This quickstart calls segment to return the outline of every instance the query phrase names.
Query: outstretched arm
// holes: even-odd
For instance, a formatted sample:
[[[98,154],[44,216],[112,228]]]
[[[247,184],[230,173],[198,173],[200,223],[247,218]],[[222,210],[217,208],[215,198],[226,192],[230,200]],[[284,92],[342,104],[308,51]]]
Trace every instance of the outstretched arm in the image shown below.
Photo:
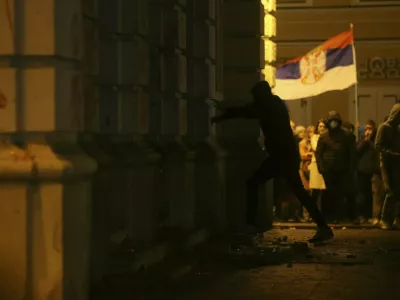
[[[257,119],[259,116],[257,109],[252,105],[246,105],[246,106],[227,108],[225,108],[223,113],[220,115],[212,117],[211,120],[212,123],[215,123],[230,119],[241,118]]]

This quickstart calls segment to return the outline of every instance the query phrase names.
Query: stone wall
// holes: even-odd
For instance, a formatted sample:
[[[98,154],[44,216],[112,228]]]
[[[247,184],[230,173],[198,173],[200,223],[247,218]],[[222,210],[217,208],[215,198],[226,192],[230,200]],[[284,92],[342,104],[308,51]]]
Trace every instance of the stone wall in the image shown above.
[[[0,230],[4,238],[0,241],[0,249],[3,259],[0,268],[0,299],[87,299],[90,284],[98,284],[109,271],[134,270],[130,266],[147,256],[135,255],[173,238],[181,238],[199,229],[205,229],[212,234],[222,232],[229,225],[237,225],[243,222],[244,184],[246,178],[262,158],[257,141],[260,129],[254,121],[245,126],[237,122],[224,125],[221,131],[210,125],[209,119],[215,112],[213,101],[235,102],[248,97],[247,92],[254,83],[264,78],[264,44],[262,23],[264,8],[259,1],[242,2],[215,0],[73,0],[66,2],[62,0],[15,0],[0,5],[1,58],[3,63],[0,67],[0,207]],[[244,28],[237,26],[237,20],[243,13]],[[227,164],[225,148],[230,154]]]

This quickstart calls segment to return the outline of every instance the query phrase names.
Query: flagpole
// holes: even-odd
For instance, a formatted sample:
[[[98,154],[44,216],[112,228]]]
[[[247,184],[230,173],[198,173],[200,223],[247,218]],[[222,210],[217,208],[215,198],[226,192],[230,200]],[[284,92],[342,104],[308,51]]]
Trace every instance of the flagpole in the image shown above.
[[[355,115],[355,124],[358,124],[359,122],[359,106],[358,87],[358,80],[357,80],[354,87],[354,91]],[[356,69],[356,77],[357,75],[357,65],[356,58],[355,45],[355,41],[353,40],[353,44],[352,48],[354,64]],[[354,26],[351,22],[350,27],[351,31],[352,29],[353,34],[353,38],[354,40]],[[356,136],[358,140],[359,131],[357,127],[356,133]]]

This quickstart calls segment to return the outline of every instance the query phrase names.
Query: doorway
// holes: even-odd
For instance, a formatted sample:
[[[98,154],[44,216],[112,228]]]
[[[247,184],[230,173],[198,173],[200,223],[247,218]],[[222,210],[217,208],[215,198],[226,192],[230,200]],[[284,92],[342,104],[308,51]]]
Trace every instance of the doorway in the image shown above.
[[[392,108],[395,103],[400,102],[400,87],[370,87],[366,88],[360,87],[358,93],[358,118],[360,125],[364,124],[368,119],[372,119],[378,124],[383,122],[385,118],[390,112]],[[355,113],[355,105],[354,101],[350,101],[349,113],[353,122],[357,121],[356,120]]]

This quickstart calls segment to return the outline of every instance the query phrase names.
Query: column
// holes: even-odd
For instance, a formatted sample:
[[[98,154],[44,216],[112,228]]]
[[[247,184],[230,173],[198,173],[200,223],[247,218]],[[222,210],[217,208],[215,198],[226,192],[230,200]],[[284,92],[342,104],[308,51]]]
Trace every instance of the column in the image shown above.
[[[151,15],[152,20],[149,24],[149,31],[150,63],[149,67],[150,77],[149,93],[150,97],[150,104],[149,115],[150,119],[149,128],[149,136],[151,140],[156,141],[160,140],[160,138],[162,131],[162,99],[165,88],[164,56],[163,54],[164,40],[164,22],[165,14],[163,8],[162,2],[158,0],[151,0],[149,5],[149,16]]]
[[[264,48],[264,4],[259,0],[248,1],[226,0],[224,6],[224,105],[242,105],[252,101],[250,90],[254,84],[265,78],[262,71],[265,67]],[[218,138],[223,146],[229,153],[227,160],[227,192],[229,220],[230,225],[235,226],[243,224],[245,220],[245,201],[246,197],[245,188],[246,179],[252,174],[264,157],[258,142],[260,129],[257,121],[241,120],[225,122],[220,128]]]
[[[113,246],[119,249],[124,241],[128,244],[151,244],[156,236],[157,223],[156,216],[157,181],[160,170],[158,165],[159,157],[144,139],[149,133],[149,81],[150,77],[149,68],[150,63],[149,32],[149,2],[145,0],[121,0],[115,1],[99,0],[100,37],[101,41],[100,47],[99,80],[101,86],[100,119],[100,131],[103,135],[101,143],[104,150],[112,157],[114,169],[110,176],[109,184],[113,197],[108,204],[107,218],[109,226],[108,230]]]
[[[80,1],[44,0],[15,0],[12,7],[1,4],[0,11],[3,16],[0,27],[0,35],[3,41],[0,47],[0,54],[4,63],[0,69],[0,92],[5,95],[6,104],[0,112],[1,143],[0,150],[0,227],[2,239],[0,243],[2,258],[0,265],[0,299],[9,299],[87,299],[89,290],[89,256],[91,189],[90,176],[96,169],[96,163],[80,149],[76,132],[84,129],[83,114],[83,76],[79,69],[82,53],[82,13]]]
[[[264,76],[264,80],[268,81],[271,87],[275,87],[275,67],[272,65],[276,62],[277,52],[276,45],[274,41],[276,34],[276,19],[274,14],[276,10],[276,0],[262,0],[263,10],[264,8],[263,27],[263,34],[262,38],[264,41],[264,66],[262,73]],[[260,223],[268,227],[272,227],[273,217],[274,196],[273,187],[273,180],[266,183],[260,201]],[[261,133],[259,142],[264,143],[264,139]]]
[[[172,230],[182,232],[194,230],[194,222],[195,197],[194,188],[194,152],[190,150],[185,140],[187,133],[187,58],[186,54],[187,44],[187,10],[186,1],[178,0],[160,0],[152,1],[153,13],[161,18],[153,23],[153,45],[151,53],[155,56],[152,72],[154,98],[154,118],[160,117],[159,127],[159,137],[157,142],[162,156],[162,193],[159,204],[163,212],[162,228],[168,232]],[[158,77],[155,72],[161,72]]]
[[[162,101],[162,134],[164,138],[172,139],[176,136],[182,136],[186,135],[187,129],[187,119],[186,112],[187,102],[186,98],[187,88],[187,59],[185,54],[186,46],[186,24],[187,20],[186,11],[186,1],[176,0],[167,0],[163,2],[164,7],[163,24],[163,49],[164,71],[164,81],[165,79],[164,93]]]
[[[188,2],[188,45],[187,50],[188,58],[188,140],[196,147],[196,194],[197,202],[196,221],[199,226],[219,231],[224,229],[226,225],[225,194],[225,154],[216,141],[210,122],[210,118],[213,113],[214,107],[212,100],[221,101],[223,94],[221,82],[222,78],[222,64],[221,11],[222,1],[206,0],[194,0]]]

